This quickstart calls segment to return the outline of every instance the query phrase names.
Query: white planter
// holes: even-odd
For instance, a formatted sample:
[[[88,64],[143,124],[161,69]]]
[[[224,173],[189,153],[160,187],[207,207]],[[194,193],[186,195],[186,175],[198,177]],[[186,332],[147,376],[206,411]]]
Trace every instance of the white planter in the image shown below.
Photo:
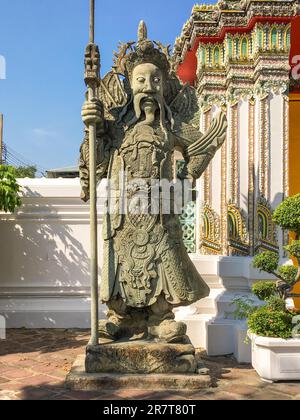
[[[300,380],[300,338],[290,339],[286,340],[278,338],[271,338],[259,336],[249,333],[248,335],[251,340],[252,354],[252,365],[263,380],[271,382],[293,380]]]

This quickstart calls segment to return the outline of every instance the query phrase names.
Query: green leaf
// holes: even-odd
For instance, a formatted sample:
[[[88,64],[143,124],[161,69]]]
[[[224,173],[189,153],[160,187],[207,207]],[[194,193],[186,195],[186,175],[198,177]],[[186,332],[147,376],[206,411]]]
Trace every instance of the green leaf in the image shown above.
[[[252,287],[253,292],[260,300],[265,301],[271,297],[271,296],[276,295],[277,290],[276,283],[277,282],[271,281],[264,281],[260,282],[256,282]]]
[[[270,337],[287,339],[292,337],[292,332],[293,326],[292,321],[293,315],[287,312],[274,310],[276,311],[271,310],[266,306],[260,309],[249,316],[248,325],[251,331],[252,332],[258,335],[266,337]]]
[[[4,165],[0,165],[0,211],[9,212],[14,212],[16,208],[21,205],[21,200],[19,196],[20,188],[16,180],[16,172],[14,167]]]
[[[273,221],[284,229],[296,232],[298,234],[300,234],[300,194],[298,194],[293,196],[286,199],[278,206],[273,215]]]
[[[291,284],[295,281],[298,271],[297,267],[296,267],[292,265],[287,265],[285,266],[281,266],[278,271],[281,276],[287,283]]]
[[[278,254],[274,252],[268,251],[263,253],[262,253],[255,256],[253,260],[253,267],[259,269],[268,273],[273,273],[277,270],[279,262],[279,254]]]
[[[299,259],[300,259],[300,241],[298,240],[293,240],[290,245],[286,246],[285,248],[291,256],[296,258]]]

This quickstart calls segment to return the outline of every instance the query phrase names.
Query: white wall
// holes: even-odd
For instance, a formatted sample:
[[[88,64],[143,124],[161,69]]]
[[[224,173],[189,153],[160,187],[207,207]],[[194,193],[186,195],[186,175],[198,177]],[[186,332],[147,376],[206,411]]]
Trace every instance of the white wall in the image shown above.
[[[19,180],[23,188],[23,206],[13,215],[0,214],[0,312],[6,316],[8,326],[69,327],[78,324],[83,327],[89,325],[89,257],[90,253],[89,234],[89,208],[79,200],[80,192],[79,180],[53,179]],[[99,238],[101,238],[101,202],[100,198],[99,213]],[[99,251],[101,264],[101,251],[102,241],[99,240]],[[103,189],[99,188],[99,196],[103,198]]]
[[[281,203],[283,196],[283,165],[284,155],[283,146],[284,126],[283,115],[284,99],[282,95],[276,94],[272,94],[270,101],[270,159],[271,163],[270,174],[270,200],[273,208],[275,208]]]
[[[240,207],[244,212],[244,214],[248,215],[248,203],[249,181],[249,168],[248,164],[249,156],[249,126],[248,122],[249,106],[249,102],[245,100],[241,100],[239,103],[239,132],[238,137],[239,165],[239,203]]]
[[[211,192],[211,205],[218,215],[222,214],[221,213],[221,191],[222,187],[221,176],[221,167],[222,161],[221,163],[222,152],[220,148],[215,155],[212,161],[211,166],[211,186],[210,184]],[[219,113],[221,109],[217,106],[213,106],[211,112],[211,119],[213,120]]]

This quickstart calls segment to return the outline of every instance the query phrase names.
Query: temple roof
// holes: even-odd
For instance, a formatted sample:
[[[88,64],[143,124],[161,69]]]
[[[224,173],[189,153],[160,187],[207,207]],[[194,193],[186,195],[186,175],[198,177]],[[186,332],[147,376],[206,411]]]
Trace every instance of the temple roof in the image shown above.
[[[178,75],[184,82],[189,81],[193,83],[195,79],[196,75],[197,62],[196,53],[200,42],[222,42],[225,37],[226,33],[247,32],[253,29],[256,23],[261,22],[290,23],[297,14],[298,0],[220,0],[213,4],[195,5],[192,10],[191,16],[183,27],[181,35],[175,40],[174,51],[175,58],[178,64]]]
[[[77,166],[73,166],[71,167],[67,167],[52,169],[50,169],[46,171],[47,175],[47,178],[70,178],[79,177],[79,167]]]

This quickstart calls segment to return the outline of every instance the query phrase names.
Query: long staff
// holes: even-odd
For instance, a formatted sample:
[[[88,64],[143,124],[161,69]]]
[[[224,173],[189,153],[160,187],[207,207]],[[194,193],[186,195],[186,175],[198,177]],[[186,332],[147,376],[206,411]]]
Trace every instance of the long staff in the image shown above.
[[[91,332],[90,345],[97,345],[99,340],[98,325],[98,253],[98,249],[97,198],[96,160],[96,123],[89,123],[89,177],[90,199],[90,241],[91,251],[90,264],[91,286]],[[90,102],[97,98],[97,90],[100,80],[100,56],[98,47],[94,42],[95,24],[95,0],[90,0],[90,26],[89,43],[86,49],[85,58],[85,82],[88,88],[88,96]]]

